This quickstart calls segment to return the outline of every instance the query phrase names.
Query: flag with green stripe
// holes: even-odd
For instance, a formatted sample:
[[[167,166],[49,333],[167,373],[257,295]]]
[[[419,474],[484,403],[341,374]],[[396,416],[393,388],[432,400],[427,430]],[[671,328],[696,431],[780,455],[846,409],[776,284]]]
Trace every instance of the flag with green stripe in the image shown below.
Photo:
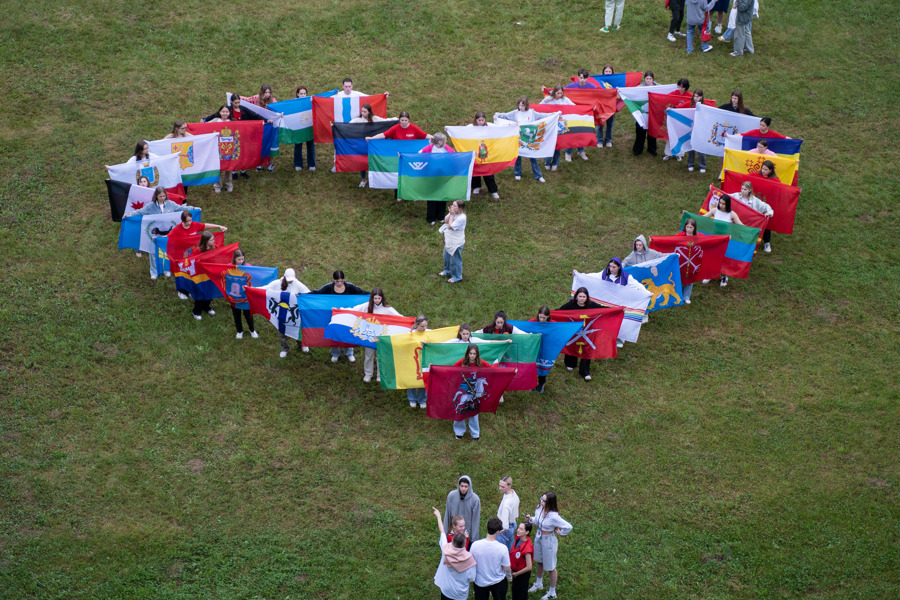
[[[461,199],[470,200],[470,187],[475,159],[475,152],[457,152],[453,153],[432,153],[400,154],[398,174],[398,198],[405,200],[450,201]]]

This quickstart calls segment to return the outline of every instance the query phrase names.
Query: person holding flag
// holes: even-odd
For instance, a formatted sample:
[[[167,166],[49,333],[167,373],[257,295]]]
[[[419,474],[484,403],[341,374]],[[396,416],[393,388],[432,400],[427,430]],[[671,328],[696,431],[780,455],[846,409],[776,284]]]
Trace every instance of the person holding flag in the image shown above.
[[[349,123],[370,123],[388,120],[394,120],[392,119],[387,119],[374,114],[372,107],[369,103],[365,103],[360,108],[360,116],[351,119]],[[361,180],[359,186],[362,188],[366,187],[367,183],[367,171],[360,171]],[[336,166],[332,168],[332,173],[336,173]]]
[[[231,309],[236,329],[236,339],[243,339],[243,327],[241,317],[242,312],[245,320],[246,320],[251,337],[255,339],[259,337],[255,329],[254,324],[253,317],[249,307],[245,309],[239,309],[232,305]],[[232,259],[232,263],[236,266],[251,266],[246,261],[243,251],[236,249],[233,254]]]
[[[484,184],[487,188],[488,192],[493,199],[500,199],[497,186],[494,175],[483,176]],[[476,111],[473,122],[470,126],[483,127],[487,126],[486,117],[484,111]],[[471,185],[472,195],[479,195],[481,191],[482,176],[473,176]]]
[[[693,172],[695,164],[695,154],[697,161],[696,163],[699,168],[699,172],[702,174],[706,173],[707,164],[706,163],[706,155],[698,151],[690,150],[687,156],[687,168],[689,172]],[[694,90],[690,103],[680,105],[675,108],[695,108],[699,105],[704,103],[704,94],[703,90],[698,88]]]
[[[673,95],[682,96],[688,93],[690,88],[690,81],[686,78],[682,78],[678,80],[676,89],[669,93],[669,95]],[[663,161],[667,161],[672,158],[671,149],[671,143],[667,136],[664,152]],[[679,163],[682,159],[683,154],[679,154],[675,156]]]
[[[648,135],[648,130],[644,128],[637,121],[635,124],[635,134],[636,138],[632,148],[634,156],[638,156],[643,153],[644,149],[645,139],[648,153],[652,156],[657,156],[657,141],[655,137]],[[639,87],[643,87],[656,86],[654,75],[652,71],[649,70],[644,72],[642,82]],[[688,41],[690,45],[691,26],[689,25],[688,29],[689,33]]]
[[[590,299],[588,291],[586,287],[581,287],[576,290],[574,297],[569,301],[558,308],[557,310],[574,310],[594,308],[602,308],[602,305]],[[579,375],[586,381],[591,381],[590,368],[591,359],[583,358],[579,361],[578,357],[566,354],[564,357],[564,363],[568,371],[573,371],[577,364]],[[543,389],[542,385],[539,380],[539,386]],[[541,315],[539,310],[539,321]]]
[[[719,221],[729,222],[734,224],[743,225],[739,216],[731,210],[731,196],[724,194],[720,196],[717,207],[710,207],[709,211],[704,216]],[[728,278],[726,275],[720,275],[720,286],[723,287],[727,286]],[[705,283],[710,280],[704,280]]]
[[[180,205],[168,199],[167,189],[159,185],[155,190],[152,202],[137,210],[123,216],[127,217],[169,213],[182,211],[182,221],[184,222],[184,213],[190,218],[189,210],[200,210],[196,207],[185,205]],[[156,256],[150,252],[150,275],[152,281],[158,279],[158,270]],[[163,232],[150,234],[155,238],[158,235],[165,235],[169,232]],[[171,277],[171,272],[167,271],[163,274],[167,277]],[[222,227],[214,224],[207,224],[207,226],[214,227]],[[202,228],[197,230],[202,232]],[[224,227],[221,231],[225,231]]]
[[[407,388],[407,395],[410,407],[414,408],[418,407],[423,409],[427,408],[427,389],[423,387],[421,388]],[[424,315],[418,315],[415,320],[411,333],[421,336],[428,330],[428,318]],[[477,523],[475,531],[477,537]]]
[[[318,288],[312,291],[313,294],[360,295],[367,295],[370,293],[350,282],[345,282],[345,275],[343,271],[339,269],[333,272],[333,281]],[[338,347],[330,347],[331,362],[338,362],[342,349]],[[354,347],[343,348],[343,352],[351,363],[355,362]],[[309,352],[308,347],[302,347],[303,352]]]
[[[770,128],[772,120],[771,117],[766,116],[761,119],[759,124],[759,128],[755,130],[751,130],[743,133],[743,137],[757,137],[783,139],[792,139]]]
[[[446,144],[447,140],[446,134],[442,132],[437,132],[430,137],[432,144],[425,146],[419,153],[456,153],[454,149]],[[446,202],[442,201],[426,201],[426,220],[432,226],[436,224],[436,221],[442,218],[446,211]]]
[[[541,100],[540,104],[561,105],[574,105],[575,103],[565,96],[564,88],[558,83],[551,91],[550,95],[546,96]],[[552,157],[545,159],[545,167],[553,171],[557,171],[561,154],[561,149],[556,149]],[[566,149],[566,161],[571,163],[571,148]],[[584,148],[578,148],[579,153],[586,161],[587,158],[584,152]],[[585,68],[579,71],[579,81],[582,77],[581,71],[587,72]],[[588,85],[595,87],[588,82],[584,82]],[[573,83],[568,86],[577,85],[577,83]]]
[[[604,125],[602,124],[597,126],[597,147],[601,149],[604,145],[608,148],[612,147],[612,131],[615,118],[615,114],[613,114],[605,121],[606,131],[604,136]],[[605,64],[602,70],[602,76],[614,75],[614,71],[611,64]],[[602,86],[607,89],[611,89],[612,87],[609,83],[601,82]]]
[[[752,182],[748,181],[744,181],[741,186],[741,191],[729,194],[734,198],[743,202],[758,212],[770,218],[774,216],[774,211],[770,205],[757,197],[753,192]],[[764,245],[763,249],[765,253],[771,253],[771,247],[770,243],[771,237],[771,231],[767,228],[762,235],[762,240]]]
[[[303,294],[310,293],[309,288],[296,278],[296,274],[293,268],[286,269],[282,278],[271,282],[265,286],[266,290],[278,292],[288,292],[293,298],[298,294]],[[279,358],[285,358],[288,353],[290,344],[288,336],[283,333],[279,332],[280,350]],[[297,339],[297,345],[302,348],[301,344],[301,340]],[[309,349],[303,348],[304,352]]]
[[[646,290],[642,284],[625,272],[622,268],[622,260],[618,257],[613,257],[608,263],[606,268],[601,273],[601,279],[618,285],[627,286],[642,290]],[[617,339],[617,348],[621,348],[625,345],[623,339]],[[657,252],[652,250],[650,252]],[[588,376],[586,380],[590,379]],[[645,313],[645,319],[647,318]]]
[[[697,221],[693,218],[688,218],[685,222],[682,230],[675,235],[678,236],[694,236],[698,235],[697,230]],[[692,304],[690,299],[693,287],[693,283],[686,284],[682,283],[682,297],[685,304]]]
[[[203,231],[201,235],[200,241],[196,249],[191,253],[191,257],[208,252],[215,249],[215,241],[212,233],[208,231]],[[204,311],[210,316],[215,316],[215,311],[211,307],[211,299],[202,300],[196,299],[196,291],[192,312],[193,317],[197,320],[201,320]]]
[[[463,439],[467,425],[472,439],[476,441],[480,439],[480,430],[478,414],[473,415],[473,416],[461,421],[453,421],[453,431],[457,440]],[[480,358],[480,352],[477,344],[471,343],[467,348],[465,356],[456,362],[453,366],[472,367],[491,367],[491,365]]]
[[[386,301],[383,290],[379,287],[375,287],[372,291],[368,302],[355,306],[351,310],[373,314],[380,314],[398,316],[403,316]],[[378,366],[376,348],[364,347],[364,375],[363,382],[368,383],[372,381],[373,372],[377,374],[376,381],[381,381]]]
[[[278,100],[273,96],[272,87],[268,84],[262,84],[259,94],[246,98],[247,102],[265,109],[267,108],[269,103],[274,103]],[[274,165],[271,156],[266,156],[262,158],[260,165],[256,167],[256,171],[261,171],[265,167],[269,173],[274,170]],[[253,120],[263,120],[263,118],[256,115],[248,110],[246,113],[246,119]],[[266,121],[271,124],[273,120],[267,119]]]
[[[527,124],[537,121],[541,118],[537,112],[530,108],[529,101],[527,96],[521,96],[517,101],[517,109],[506,113],[494,113],[494,121],[501,118],[521,124]],[[546,182],[541,173],[539,164],[537,158],[529,158],[534,179],[540,183]],[[522,170],[522,161],[521,156],[516,158],[514,166],[514,174],[515,180],[521,180]]]
[[[186,122],[181,120],[176,120],[173,125],[172,131],[162,139],[173,139],[177,138],[188,137],[187,132],[187,126]]]
[[[752,112],[744,106],[743,96],[741,90],[735,89],[732,93],[729,103],[718,106],[719,109],[753,116]]]
[[[309,171],[316,171],[316,157],[314,140],[311,139],[306,142],[307,154],[307,163]],[[303,171],[303,143],[294,144],[293,156],[293,160],[295,171]],[[308,91],[306,87],[301,85],[296,88],[296,98],[303,98],[308,96]]]
[[[230,193],[233,192],[233,173],[230,171],[221,170],[220,173],[219,182],[213,185],[214,191],[216,193],[220,193],[224,187],[226,191]],[[232,113],[231,108],[227,105],[222,105],[219,110],[216,117],[207,121],[208,122],[224,122],[232,120]]]
[[[169,233],[177,230],[180,235],[191,235],[203,232],[208,229],[216,228],[223,232],[227,232],[227,228],[221,225],[209,223],[201,223],[193,222],[193,218],[190,209],[195,207],[187,207],[183,205],[178,207],[183,211],[181,214],[181,224],[174,227]],[[181,291],[177,291],[178,298],[182,300],[187,300],[188,296]],[[159,195],[158,191],[159,187],[156,194]]]
[[[596,85],[588,80],[590,77],[589,71],[585,68],[579,68],[577,75],[577,80],[565,86],[568,89],[597,89]],[[588,158],[585,152],[585,147],[576,148],[582,160],[588,161]],[[571,163],[572,157],[572,148],[566,148],[566,161]],[[567,98],[567,102],[546,102],[550,104],[565,104],[572,105],[576,104]],[[555,92],[556,88],[554,88],[553,98],[557,99],[558,97]],[[557,165],[559,156],[553,155]]]

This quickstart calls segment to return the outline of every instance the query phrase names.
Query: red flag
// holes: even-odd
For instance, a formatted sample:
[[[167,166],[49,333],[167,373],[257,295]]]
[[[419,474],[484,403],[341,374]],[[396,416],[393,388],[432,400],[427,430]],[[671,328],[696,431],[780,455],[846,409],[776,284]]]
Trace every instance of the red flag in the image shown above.
[[[650,242],[650,248],[665,253],[675,253],[679,255],[682,284],[688,284],[704,279],[715,279],[720,275],[730,236],[718,235],[688,236],[680,234],[673,236],[652,236]]]
[[[774,178],[768,179],[755,174],[751,175],[725,170],[723,185],[723,191],[732,192],[740,191],[741,184],[745,181],[751,181],[754,194],[772,207],[774,214],[769,220],[768,227],[771,231],[790,235],[793,231],[795,216],[801,188],[785,184]]]
[[[179,224],[174,227],[167,237],[167,248],[166,252],[171,264],[171,271],[176,274],[181,270],[178,263],[191,255],[198,246],[203,229],[203,223],[192,222],[191,228],[186,229]],[[221,248],[224,244],[224,232],[218,231],[213,234],[216,247]]]
[[[593,107],[595,125],[600,125],[605,123],[608,118],[616,113],[616,100],[618,97],[618,93],[616,89],[592,89],[564,88],[564,95],[577,105],[588,105]],[[544,96],[552,94],[552,88],[543,87],[543,92]],[[593,144],[596,145],[596,137]]]
[[[686,101],[689,103],[693,95],[689,93],[681,94],[676,91],[667,94],[655,93],[652,92],[648,93],[648,134],[655,138],[668,140],[668,133],[666,127],[666,116],[665,111]]]
[[[762,232],[766,229],[769,222],[769,217],[757,211],[740,200],[732,198],[731,203],[732,211],[736,212],[743,225],[760,229],[760,235],[757,239],[757,244],[761,243],[761,238]],[[718,205],[719,199],[725,192],[710,184],[710,189],[698,212],[700,215],[704,215],[710,211],[711,207]]]
[[[262,146],[264,121],[237,121],[198,123],[187,123],[188,132],[191,136],[214,132],[219,134],[220,171],[239,171],[254,168],[260,165],[262,161]]]
[[[314,139],[316,143],[333,143],[332,128],[332,123],[349,123],[352,118],[359,115],[360,106],[367,103],[372,106],[373,114],[380,117],[387,117],[387,98],[385,94],[380,94],[365,96],[347,96],[340,92],[332,96],[326,97],[312,96]]]
[[[431,365],[427,385],[427,394],[428,398],[426,415],[431,418],[460,421],[484,412],[496,413],[500,398],[515,375],[515,370],[511,368],[491,367],[464,367]]]
[[[582,329],[565,344],[562,354],[588,359],[614,358],[617,356],[616,339],[624,317],[624,307],[609,307],[570,310],[551,310],[551,320],[558,322],[568,322],[581,321],[583,325]]]
[[[566,105],[533,104],[529,106],[537,112],[544,114],[550,114],[557,111],[565,115],[583,115],[579,118],[572,117],[568,119],[563,115],[560,120],[556,146],[557,150],[561,149],[591,147],[596,145],[596,134],[593,124],[593,107],[586,105]]]

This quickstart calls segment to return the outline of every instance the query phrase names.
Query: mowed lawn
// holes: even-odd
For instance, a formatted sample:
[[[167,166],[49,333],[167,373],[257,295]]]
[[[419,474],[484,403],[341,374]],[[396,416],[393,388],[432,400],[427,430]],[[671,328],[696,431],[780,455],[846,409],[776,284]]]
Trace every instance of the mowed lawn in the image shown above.
[[[622,30],[602,35],[602,2],[271,2],[35,2],[4,2],[0,41],[0,247],[4,293],[0,311],[0,595],[4,598],[438,598],[432,579],[439,557],[431,506],[440,507],[460,474],[469,474],[482,501],[482,530],[499,503],[498,478],[512,475],[525,512],[533,512],[540,493],[553,490],[574,531],[560,542],[559,598],[897,598],[900,594],[898,351],[898,27],[884,3],[764,2],[753,28],[756,55],[734,60],[722,42],[706,55],[666,41],[669,15],[661,0],[628,0]],[[257,317],[260,338],[237,340],[226,303],[216,300],[217,316],[196,323],[168,280],[149,281],[146,260],[116,249],[118,226],[110,221],[102,166],[126,161],[137,140],[162,138],[176,119],[194,121],[219,107],[226,91],[249,95],[268,82],[282,101],[302,82],[314,92],[335,88],[346,75],[367,94],[390,91],[389,112],[406,109],[426,132],[470,122],[475,111],[512,111],[516,99],[586,68],[597,74],[608,61],[619,71],[653,70],[661,84],[685,77],[721,103],[738,87],[752,112],[773,117],[773,129],[803,139],[796,233],[773,236],[773,253],[757,255],[749,279],[695,288],[690,306],[657,313],[615,360],[595,361],[590,384],[556,366],[543,393],[510,392],[497,414],[481,417],[482,441],[455,441],[449,425],[408,407],[405,394],[362,383],[362,360],[332,364],[322,348],[279,359],[276,330]],[[624,256],[634,235],[672,235],[684,210],[696,211],[721,162],[711,157],[708,174],[688,173],[685,163],[631,155],[634,120],[624,111],[616,117],[613,149],[588,149],[589,161],[564,162],[544,185],[499,174],[501,201],[480,197],[470,204],[463,284],[448,286],[440,276],[442,240],[425,222],[423,204],[395,202],[390,192],[357,188],[357,175],[329,173],[333,148],[318,144],[319,171],[296,173],[285,146],[272,174],[254,172],[230,194],[192,188],[189,198],[210,222],[225,224],[252,264],[295,268],[304,283],[317,288],[339,267],[362,288],[381,287],[403,315],[427,314],[433,328],[467,322],[482,328],[500,308],[516,319],[532,318],[543,303],[555,308],[566,301],[573,269],[599,272],[611,256]]]

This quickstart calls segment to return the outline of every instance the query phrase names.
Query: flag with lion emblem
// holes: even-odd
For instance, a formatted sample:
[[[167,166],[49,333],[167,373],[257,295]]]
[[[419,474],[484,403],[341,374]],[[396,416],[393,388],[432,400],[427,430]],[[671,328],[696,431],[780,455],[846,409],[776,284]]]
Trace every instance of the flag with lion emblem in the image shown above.
[[[673,253],[660,258],[630,266],[624,267],[624,271],[641,283],[653,295],[646,311],[651,312],[683,305],[681,275],[678,255]]]

